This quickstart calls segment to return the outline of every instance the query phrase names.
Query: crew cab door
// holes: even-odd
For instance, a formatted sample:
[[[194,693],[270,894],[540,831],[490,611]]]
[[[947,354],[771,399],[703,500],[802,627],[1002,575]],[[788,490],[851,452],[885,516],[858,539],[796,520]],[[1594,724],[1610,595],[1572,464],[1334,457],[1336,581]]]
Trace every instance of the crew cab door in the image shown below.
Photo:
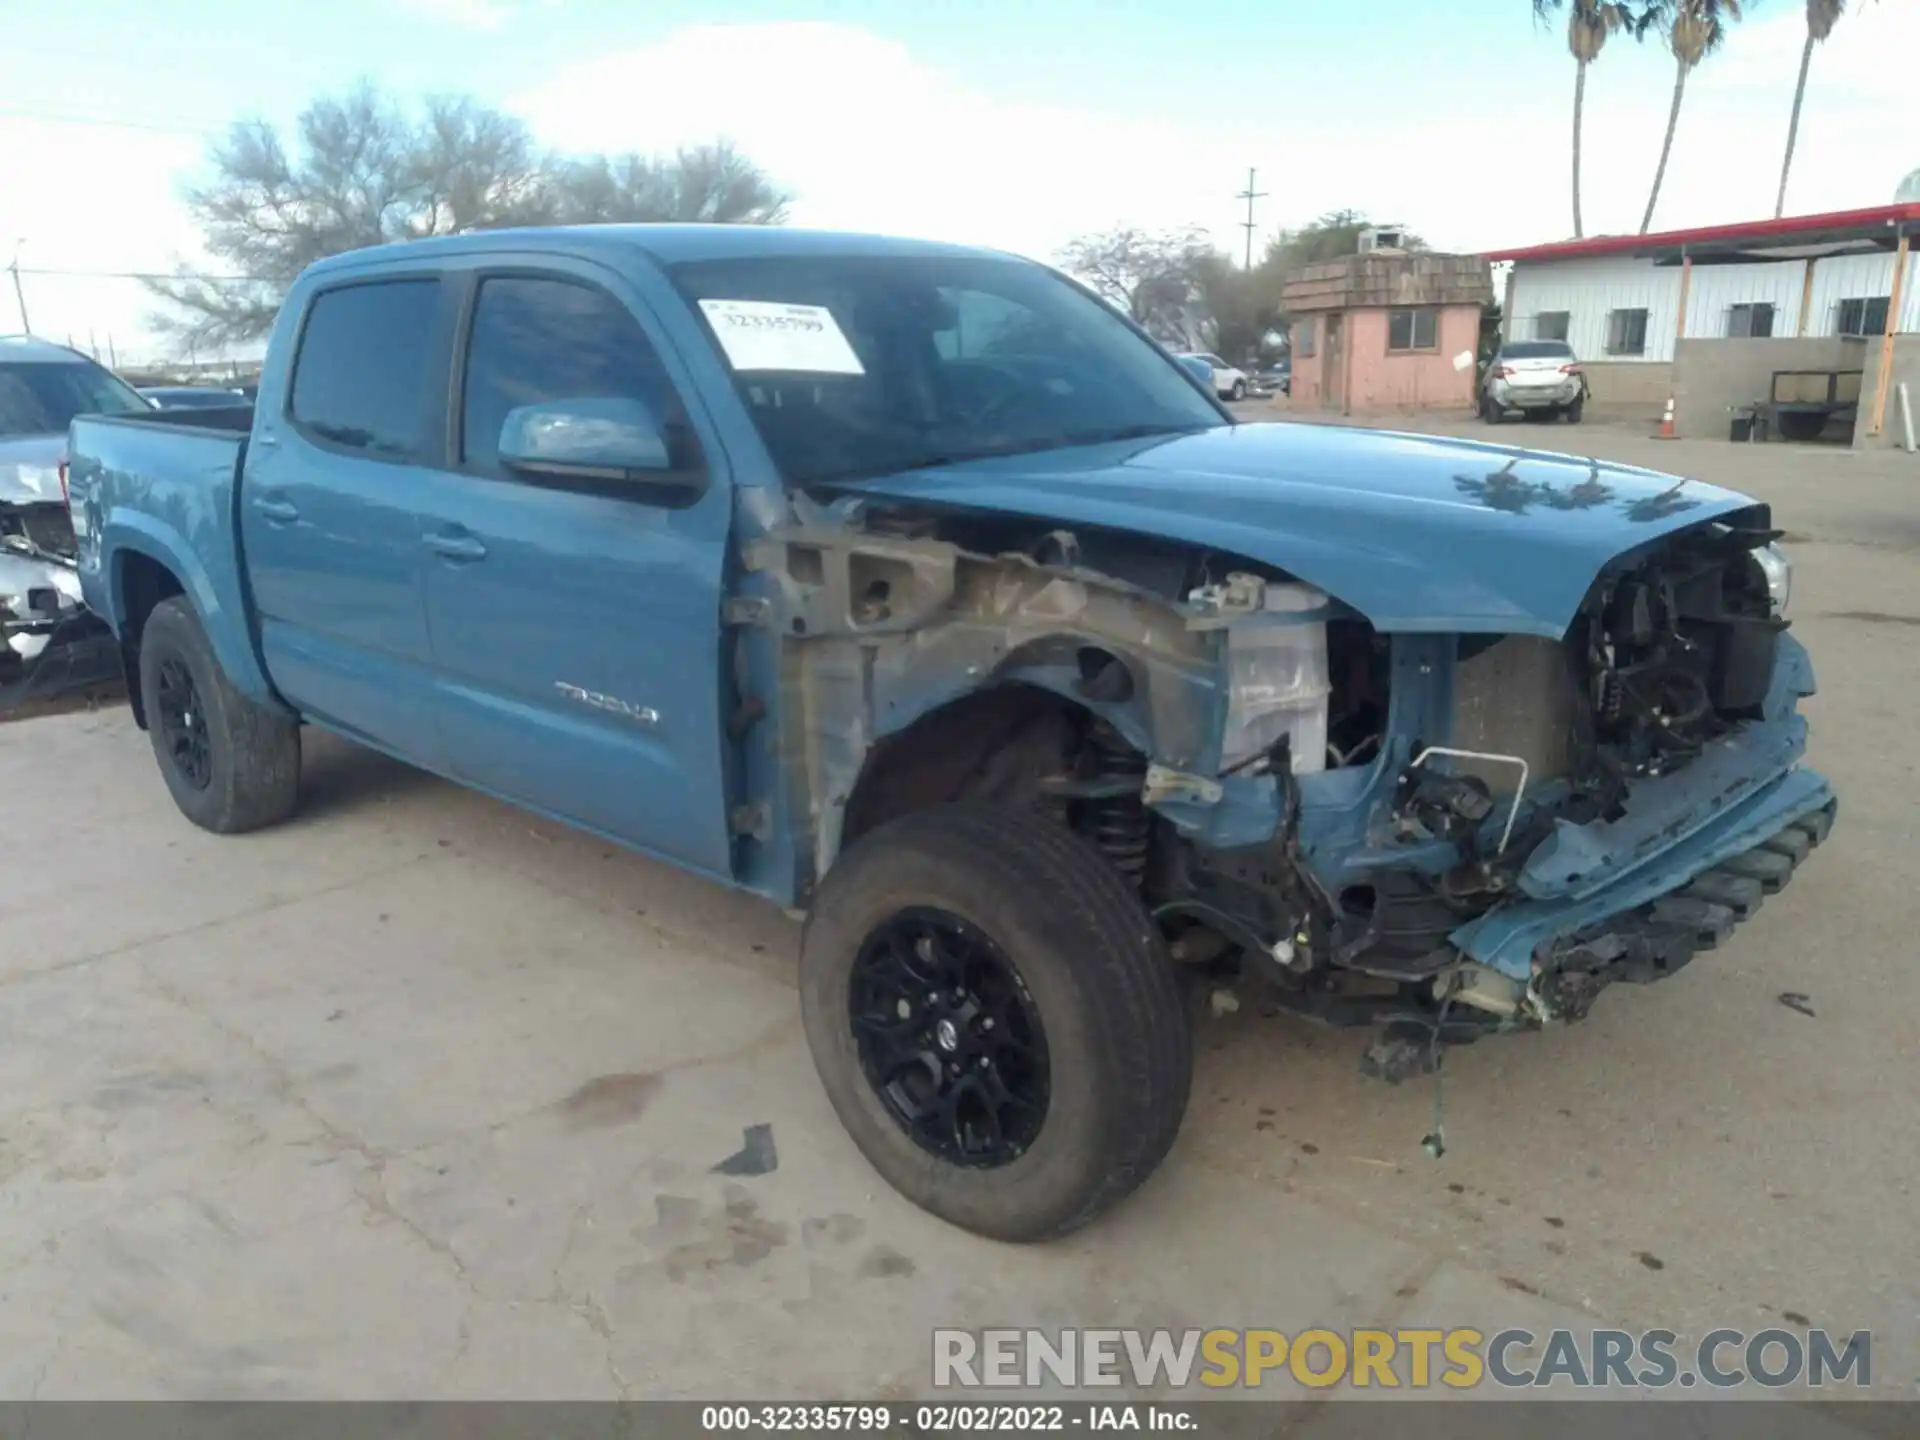
[[[442,732],[452,773],[472,783],[708,873],[727,875],[731,867],[723,746],[720,602],[731,516],[730,494],[718,446],[698,432],[673,358],[628,282],[598,267],[548,255],[521,266],[492,265],[465,274],[448,440],[451,468],[438,474],[422,501],[426,562],[425,592]],[[674,439],[674,473],[649,480],[569,478],[514,469],[500,460],[502,426],[519,406],[641,401]]]
[[[241,479],[240,530],[266,669],[278,691],[302,713],[431,768],[441,762],[430,702],[431,661],[421,580],[424,567],[415,497],[442,457],[445,381],[452,313],[443,303],[444,284],[436,274],[382,272],[380,276],[348,280],[312,294],[295,336],[287,374],[269,378]]]

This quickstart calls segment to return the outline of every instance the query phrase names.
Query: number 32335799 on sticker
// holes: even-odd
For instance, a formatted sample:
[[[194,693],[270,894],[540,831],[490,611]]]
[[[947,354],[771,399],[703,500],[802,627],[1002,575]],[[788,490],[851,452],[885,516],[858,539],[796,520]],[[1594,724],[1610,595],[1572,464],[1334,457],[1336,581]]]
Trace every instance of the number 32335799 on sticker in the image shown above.
[[[738,372],[771,371],[855,375],[864,374],[864,368],[830,310],[824,306],[726,299],[702,299],[699,304],[732,368]]]

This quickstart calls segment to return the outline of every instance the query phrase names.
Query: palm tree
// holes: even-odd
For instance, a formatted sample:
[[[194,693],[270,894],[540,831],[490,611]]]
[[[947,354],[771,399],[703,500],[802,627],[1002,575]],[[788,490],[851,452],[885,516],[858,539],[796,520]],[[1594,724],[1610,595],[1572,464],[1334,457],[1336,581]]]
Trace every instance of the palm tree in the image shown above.
[[[1543,22],[1565,5],[1568,10],[1567,44],[1576,63],[1572,139],[1572,182],[1573,234],[1576,239],[1583,235],[1580,182],[1584,94],[1588,68],[1599,55],[1609,36],[1623,25],[1632,23],[1626,8],[1612,0],[1531,0],[1536,22]]]
[[[1645,234],[1650,227],[1666,169],[1689,74],[1701,60],[1718,49],[1725,38],[1729,24],[1741,18],[1740,0],[1654,0],[1643,13],[1642,24],[1666,26],[1668,46],[1676,60],[1676,77],[1669,117],[1659,163],[1639,233]]]
[[[1775,214],[1776,219],[1783,215],[1789,174],[1793,158],[1810,63],[1816,44],[1826,40],[1845,11],[1846,0],[1806,0],[1807,37],[1804,45],[1793,102]]]

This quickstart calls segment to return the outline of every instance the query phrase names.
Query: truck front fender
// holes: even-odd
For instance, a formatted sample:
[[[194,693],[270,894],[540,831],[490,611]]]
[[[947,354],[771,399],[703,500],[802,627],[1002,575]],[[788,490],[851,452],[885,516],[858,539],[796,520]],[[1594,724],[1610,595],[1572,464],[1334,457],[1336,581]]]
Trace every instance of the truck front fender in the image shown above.
[[[866,532],[815,515],[746,549],[745,613],[765,616],[763,631],[779,645],[772,705],[781,727],[780,785],[748,783],[770,797],[763,844],[781,849],[796,878],[790,891],[769,876],[779,898],[802,899],[840,852],[848,805],[863,788],[875,757],[928,721],[960,715],[967,723],[941,736],[927,760],[936,771],[955,757],[939,752],[978,740],[968,725],[995,727],[1031,711],[1030,697],[1043,692],[1058,699],[1050,714],[1074,709],[1106,721],[1149,767],[1144,799],[1177,826],[1212,843],[1270,835],[1276,817],[1270,780],[1216,781],[1225,698],[1217,633],[1195,628],[1178,605],[1108,574],[1016,553],[979,553],[938,538]],[[769,683],[764,671],[743,677],[743,693]],[[1041,761],[1009,738],[1021,760]],[[1012,710],[996,710],[993,697],[1007,697]]]

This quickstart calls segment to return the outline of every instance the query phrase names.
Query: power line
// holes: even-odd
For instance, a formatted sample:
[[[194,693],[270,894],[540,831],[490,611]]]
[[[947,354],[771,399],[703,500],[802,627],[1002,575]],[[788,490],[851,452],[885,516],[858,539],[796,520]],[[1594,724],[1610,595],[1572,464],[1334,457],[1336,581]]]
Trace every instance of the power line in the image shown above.
[[[171,272],[145,272],[18,266],[17,273],[24,275],[75,278],[121,279],[143,281],[167,281],[182,280],[218,283],[276,283],[269,277]]]
[[[35,110],[11,106],[0,106],[0,118],[57,124],[90,126],[209,137],[224,134],[227,127],[211,122],[172,122],[119,117],[65,110]]]

